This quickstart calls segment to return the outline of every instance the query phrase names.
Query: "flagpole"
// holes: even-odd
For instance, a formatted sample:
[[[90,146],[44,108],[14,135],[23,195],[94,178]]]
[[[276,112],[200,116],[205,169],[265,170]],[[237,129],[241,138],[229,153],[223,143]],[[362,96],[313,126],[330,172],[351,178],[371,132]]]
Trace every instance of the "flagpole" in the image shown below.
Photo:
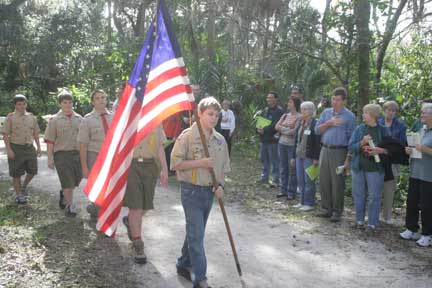
[[[236,265],[237,271],[240,277],[242,273],[235,246],[234,241],[226,212],[223,201],[222,199],[218,199],[218,201],[223,217],[228,236]],[[204,149],[205,157],[209,158],[210,156],[207,143],[198,114],[196,105],[195,104],[194,112],[195,118],[199,132],[202,145]],[[219,185],[213,168],[209,168],[214,188],[217,189]]]

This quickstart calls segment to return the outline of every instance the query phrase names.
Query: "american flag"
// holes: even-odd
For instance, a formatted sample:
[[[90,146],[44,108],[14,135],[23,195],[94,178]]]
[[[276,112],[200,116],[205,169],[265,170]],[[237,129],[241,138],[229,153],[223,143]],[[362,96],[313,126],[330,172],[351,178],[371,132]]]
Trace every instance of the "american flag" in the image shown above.
[[[122,94],[120,102],[96,162],[88,178],[84,191],[90,200],[101,207],[96,227],[100,231],[114,238],[121,210],[134,148],[142,139],[166,118],[180,111],[191,110],[194,106],[194,99],[185,67],[178,43],[174,33],[173,26],[164,1],[160,0],[158,4],[156,16],[149,30],[143,47],[126,86]]]

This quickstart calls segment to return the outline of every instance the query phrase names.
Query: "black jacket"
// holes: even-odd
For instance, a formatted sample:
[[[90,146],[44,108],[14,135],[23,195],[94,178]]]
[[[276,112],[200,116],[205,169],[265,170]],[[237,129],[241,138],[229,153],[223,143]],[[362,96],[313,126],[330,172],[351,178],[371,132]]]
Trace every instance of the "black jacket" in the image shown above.
[[[393,180],[394,177],[391,166],[393,164],[409,165],[409,156],[405,152],[405,144],[398,139],[393,137],[387,136],[382,139],[382,140],[377,146],[382,148],[387,149],[388,153],[389,154],[380,156],[383,160],[384,172],[385,173],[384,180],[386,181]]]
[[[319,160],[321,147],[321,136],[316,134],[315,133],[315,128],[317,121],[316,119],[312,119],[310,126],[309,130],[310,128],[311,133],[308,137],[306,144],[306,157],[315,160]],[[296,153],[297,145],[299,141],[300,134],[302,125],[298,125],[296,129],[295,142],[294,157],[296,157]],[[302,121],[301,124],[303,123]]]
[[[263,135],[259,134],[261,144],[262,143],[271,143],[273,144],[278,143],[278,138],[273,137],[276,133],[275,127],[277,123],[283,114],[284,112],[282,108],[278,105],[272,108],[268,107],[267,107],[261,112],[260,116],[261,116],[268,119],[272,121],[270,125],[264,128],[264,132]]]

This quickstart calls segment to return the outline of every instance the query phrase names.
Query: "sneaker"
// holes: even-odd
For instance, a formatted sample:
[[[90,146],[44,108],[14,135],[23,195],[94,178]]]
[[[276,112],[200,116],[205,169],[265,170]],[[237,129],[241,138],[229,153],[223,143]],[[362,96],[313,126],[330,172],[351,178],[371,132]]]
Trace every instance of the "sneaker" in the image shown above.
[[[428,236],[422,235],[420,239],[417,242],[416,240],[417,245],[421,246],[422,247],[427,247],[431,245],[432,245],[432,236]]]
[[[356,229],[363,230],[364,228],[364,223],[365,225],[364,221],[356,221],[356,223],[351,226],[351,228]]]
[[[177,274],[182,277],[189,281],[192,281],[191,276],[191,271],[192,269],[188,267],[188,268],[177,266],[176,265],[177,270]]]
[[[130,241],[132,241],[132,237],[129,223],[128,218],[128,216],[124,216],[122,219],[122,221],[125,226],[127,230],[127,234]]]
[[[192,287],[195,288],[210,288],[212,287],[208,285],[207,280],[201,280],[201,281],[197,283]]]
[[[59,193],[59,205],[60,209],[65,209],[66,205],[64,201],[64,197],[63,190],[60,190]]]
[[[376,233],[376,226],[374,225],[368,225],[366,229],[366,234],[369,236],[374,236]]]
[[[256,183],[257,184],[268,184],[269,181],[265,179],[259,179],[261,180],[257,180]]]
[[[278,182],[270,181],[268,183],[270,188],[274,189],[279,187],[279,183]]]
[[[392,225],[393,224],[393,220],[391,218],[387,220],[386,219],[382,220],[382,222],[388,225]]]
[[[132,240],[132,245],[134,253],[134,259],[135,263],[140,264],[146,264],[147,260],[147,258],[144,252],[144,244],[142,240],[140,239],[136,239],[138,240]]]
[[[301,211],[307,212],[312,210],[315,208],[313,207],[314,206],[304,205],[298,209]]]
[[[70,217],[76,217],[77,213],[76,208],[74,204],[70,204],[72,205],[66,205],[65,210],[65,216]]]
[[[303,205],[300,203],[297,204],[292,206],[294,208],[301,208]]]
[[[18,196],[16,196],[15,200],[17,204],[22,205],[27,203],[26,197],[22,195]]]
[[[411,231],[408,229],[405,230],[405,231],[399,234],[401,238],[405,239],[406,240],[419,240],[421,236],[419,233]]]

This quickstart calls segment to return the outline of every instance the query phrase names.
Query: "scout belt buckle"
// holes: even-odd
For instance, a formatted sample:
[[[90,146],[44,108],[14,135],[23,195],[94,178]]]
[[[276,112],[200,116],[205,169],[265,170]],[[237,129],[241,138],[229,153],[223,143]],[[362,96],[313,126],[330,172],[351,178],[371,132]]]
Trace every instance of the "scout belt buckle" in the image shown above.
[[[144,158],[143,157],[139,157],[138,160],[138,162],[142,163],[143,161],[144,163]]]

